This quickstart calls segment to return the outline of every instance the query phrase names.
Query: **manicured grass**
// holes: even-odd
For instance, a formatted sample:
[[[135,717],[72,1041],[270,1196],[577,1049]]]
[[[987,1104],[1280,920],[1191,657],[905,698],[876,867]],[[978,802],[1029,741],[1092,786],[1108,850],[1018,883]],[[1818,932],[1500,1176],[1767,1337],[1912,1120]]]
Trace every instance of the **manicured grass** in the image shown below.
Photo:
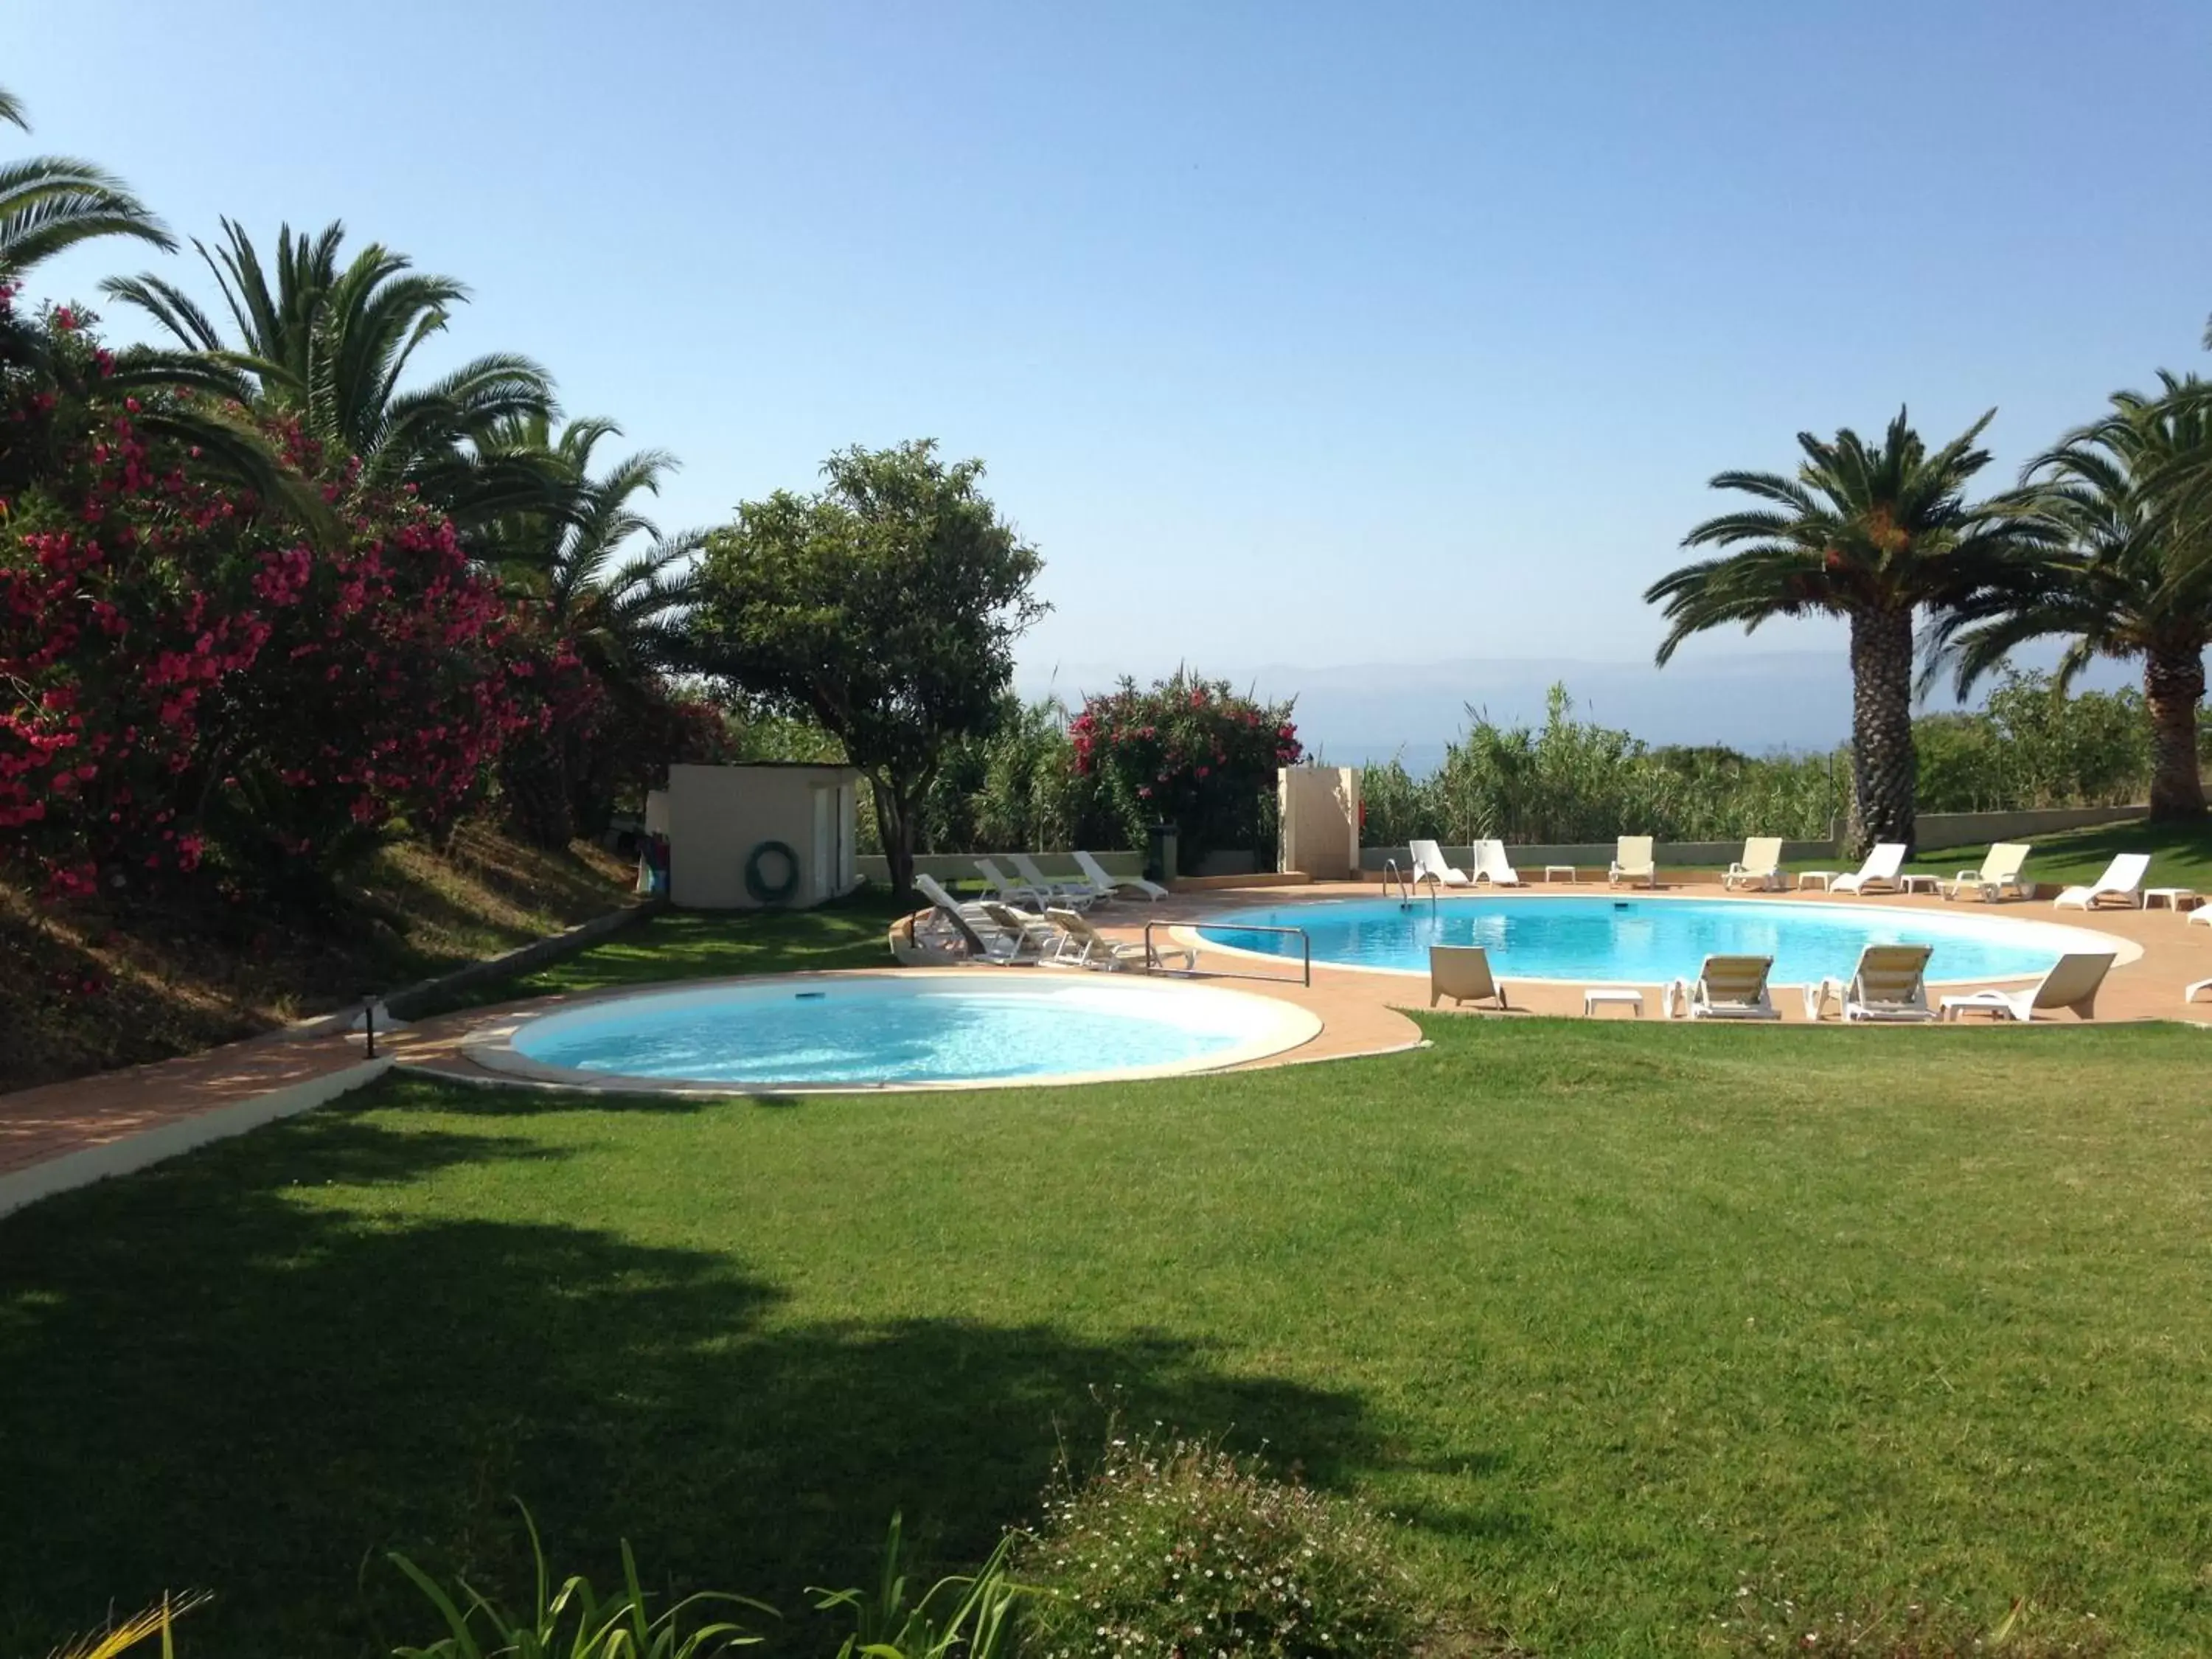
[[[973,1559],[1033,1507],[1057,1444],[1096,1442],[1095,1389],[1120,1389],[1127,1419],[1218,1433],[1392,1508],[1425,1582],[1547,1656],[1724,1651],[1745,1586],[1807,1630],[1826,1612],[1939,1604],[1987,1623],[2023,1595],[2041,1623],[2094,1614],[2124,1652],[2181,1655],[2212,1647],[2212,1299],[2205,1297],[2212,1075],[2202,1032],[2154,1027],[1990,1031],[1674,1029],[1469,1017],[1429,1021],[1434,1048],[1394,1058],[1140,1085],[769,1103],[596,1102],[389,1080],[368,1097],[0,1221],[0,1651],[33,1653],[119,1604],[198,1584],[221,1593],[185,1630],[185,1656],[368,1654],[431,1633],[382,1551],[512,1583],[520,1493],[568,1564],[606,1573],[624,1534],[656,1583],[744,1589],[798,1609],[803,1584],[858,1582],[894,1508],[939,1560]]]
[[[851,899],[808,911],[752,915],[702,912],[665,912],[574,957],[533,973],[466,988],[427,1012],[555,994],[592,991],[663,981],[894,965],[885,941],[886,927],[901,909],[879,892],[865,892]]]
[[[2212,824],[2180,826],[2137,820],[2027,838],[2034,848],[2025,873],[2039,883],[2070,884],[2094,881],[2117,854],[2148,851],[2153,856],[2146,886],[2184,886],[2212,892]],[[1984,845],[1923,852],[1907,868],[1929,871],[1948,878],[1962,869],[1978,868],[1988,849]]]

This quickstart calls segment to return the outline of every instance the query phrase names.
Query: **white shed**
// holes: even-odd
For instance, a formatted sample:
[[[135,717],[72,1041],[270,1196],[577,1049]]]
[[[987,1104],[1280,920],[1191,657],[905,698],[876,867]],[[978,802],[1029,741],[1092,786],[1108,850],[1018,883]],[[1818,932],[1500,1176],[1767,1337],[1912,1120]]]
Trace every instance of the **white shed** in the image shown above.
[[[668,837],[670,897],[678,907],[693,908],[808,908],[850,890],[857,884],[854,866],[858,771],[849,767],[805,763],[762,763],[736,765],[672,765],[667,788],[647,797],[646,829]]]

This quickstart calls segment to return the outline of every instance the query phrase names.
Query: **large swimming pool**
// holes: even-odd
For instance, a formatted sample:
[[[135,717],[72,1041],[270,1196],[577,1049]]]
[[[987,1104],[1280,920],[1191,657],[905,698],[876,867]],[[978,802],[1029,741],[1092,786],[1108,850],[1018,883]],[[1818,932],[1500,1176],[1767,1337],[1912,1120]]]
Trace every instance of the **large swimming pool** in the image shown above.
[[[939,973],[783,977],[619,996],[534,1018],[467,1044],[471,1057],[496,1070],[545,1081],[605,1086],[720,1088],[907,1087],[1154,1076],[1212,1069],[1281,1051],[1309,1040],[1321,1027],[1312,1013],[1279,1000],[1183,982],[1075,971],[971,969]]]
[[[1198,924],[1207,944],[1295,957],[1302,949],[1296,937],[1243,931],[1238,924],[1304,929],[1316,962],[1376,969],[1426,973],[1430,945],[1481,945],[1489,950],[1494,971],[1504,977],[1650,984],[1692,976],[1710,953],[1771,956],[1775,981],[1788,984],[1848,975],[1866,945],[1912,942],[1932,945],[1929,978],[1946,981],[2000,979],[2039,975],[2066,950],[2112,950],[2111,940],[2077,929],[1999,916],[1975,906],[1949,912],[1851,902],[1812,903],[1615,896],[1564,897],[1523,896],[1419,899],[1409,908],[1395,899],[1321,901],[1224,914]]]

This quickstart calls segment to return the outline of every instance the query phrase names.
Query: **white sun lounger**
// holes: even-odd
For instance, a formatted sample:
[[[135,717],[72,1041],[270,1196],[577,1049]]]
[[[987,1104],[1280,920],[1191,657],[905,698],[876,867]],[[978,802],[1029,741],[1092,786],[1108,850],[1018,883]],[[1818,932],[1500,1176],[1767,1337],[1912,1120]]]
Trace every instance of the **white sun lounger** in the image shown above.
[[[1783,886],[1784,877],[1781,869],[1783,839],[1779,837],[1747,837],[1741,860],[1732,864],[1723,876],[1723,889],[1733,889],[1740,885],[1771,889]]]
[[[1179,968],[1187,971],[1195,967],[1196,951],[1188,949],[1163,951],[1138,941],[1115,940],[1099,931],[1085,915],[1063,906],[1047,909],[1045,918],[1061,934],[1061,944],[1050,960],[1055,963],[1110,970],[1142,967],[1148,971],[1165,969],[1170,960]]]
[[[2027,891],[2021,879],[2021,872],[2032,849],[2027,843],[1993,843],[1978,871],[1960,871],[1954,880],[1939,884],[1944,898],[1951,902],[1970,892],[1977,893],[1984,902],[1994,902],[2002,898],[2008,889],[2024,898]]]
[[[1936,1018],[1926,998],[1924,974],[1933,947],[1917,945],[1870,945],[1864,947],[1849,981],[1826,979],[1804,989],[1808,1018],[1819,1018],[1829,997],[1839,997],[1845,1021],[1924,1022]]]
[[[2009,992],[1993,988],[1942,999],[1942,1018],[1955,1021],[1963,1012],[1979,1010],[2024,1023],[2032,1021],[2034,1011],[2070,1009],[2081,1020],[2093,1019],[2096,994],[2117,957],[2109,951],[2063,954],[2039,982],[2028,990]]]
[[[1908,848],[1902,843],[1878,843],[1858,871],[1838,877],[1831,884],[1830,891],[1863,895],[1877,884],[1893,891]]]
[[[929,901],[944,925],[963,942],[975,959],[1003,966],[1036,959],[1044,942],[1033,935],[1026,926],[1010,930],[990,913],[990,908],[984,903],[965,904],[957,900],[933,878],[924,872],[915,876],[915,887]]]
[[[2150,855],[2141,852],[2117,854],[2095,884],[2067,887],[2054,901],[2054,908],[2072,907],[2093,910],[2106,898],[2117,899],[2138,908],[2142,905],[2141,886],[2149,867]]]
[[[1624,881],[1656,887],[1653,836],[1621,836],[1617,839],[1616,854],[1608,871],[1608,884],[1616,886]]]
[[[1494,886],[1519,886],[1522,881],[1507,854],[1504,842],[1492,838],[1474,842],[1472,880],[1477,884],[1486,881]]]
[[[1028,909],[1041,911],[1054,897],[1048,890],[1036,887],[1025,882],[1009,879],[991,858],[978,857],[972,860],[975,868],[979,872],[995,898],[1003,902],[1019,903]]]
[[[1169,889],[1140,877],[1117,877],[1108,872],[1094,856],[1087,851],[1079,850],[1071,854],[1084,876],[1094,887],[1117,894],[1131,891],[1140,893],[1149,899],[1158,901],[1169,896]]]
[[[1706,957],[1694,983],[1678,979],[1667,987],[1662,1004],[1671,1018],[1680,1010],[1692,1018],[1778,1019],[1781,1016],[1772,1005],[1767,983],[1773,960],[1771,957],[1741,955],[1713,955]]]
[[[1079,911],[1110,895],[1109,890],[1101,890],[1087,879],[1047,877],[1030,856],[1024,853],[1011,853],[1006,855],[1021,880],[1034,890],[1046,894],[1057,902]]]
[[[1477,945],[1461,946],[1433,945],[1430,947],[1431,1007],[1447,996],[1458,1006],[1470,1000],[1493,1004],[1501,1010],[1508,1007],[1504,989],[1492,973],[1486,948]]]
[[[1471,884],[1468,873],[1449,865],[1443,856],[1437,842],[1432,840],[1413,840],[1408,844],[1412,880],[1416,883],[1432,883],[1449,887],[1459,887]]]

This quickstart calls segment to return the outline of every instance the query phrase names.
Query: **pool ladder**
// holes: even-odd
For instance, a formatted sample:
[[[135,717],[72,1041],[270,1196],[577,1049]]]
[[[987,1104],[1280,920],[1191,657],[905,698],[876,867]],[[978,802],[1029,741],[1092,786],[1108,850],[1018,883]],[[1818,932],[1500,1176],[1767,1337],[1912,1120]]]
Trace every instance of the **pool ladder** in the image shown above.
[[[1395,890],[1398,894],[1401,909],[1412,909],[1418,902],[1416,887],[1400,869],[1393,856],[1386,859],[1383,873],[1383,883],[1386,898]],[[1437,915],[1437,893],[1433,886],[1431,890],[1432,918]]]

